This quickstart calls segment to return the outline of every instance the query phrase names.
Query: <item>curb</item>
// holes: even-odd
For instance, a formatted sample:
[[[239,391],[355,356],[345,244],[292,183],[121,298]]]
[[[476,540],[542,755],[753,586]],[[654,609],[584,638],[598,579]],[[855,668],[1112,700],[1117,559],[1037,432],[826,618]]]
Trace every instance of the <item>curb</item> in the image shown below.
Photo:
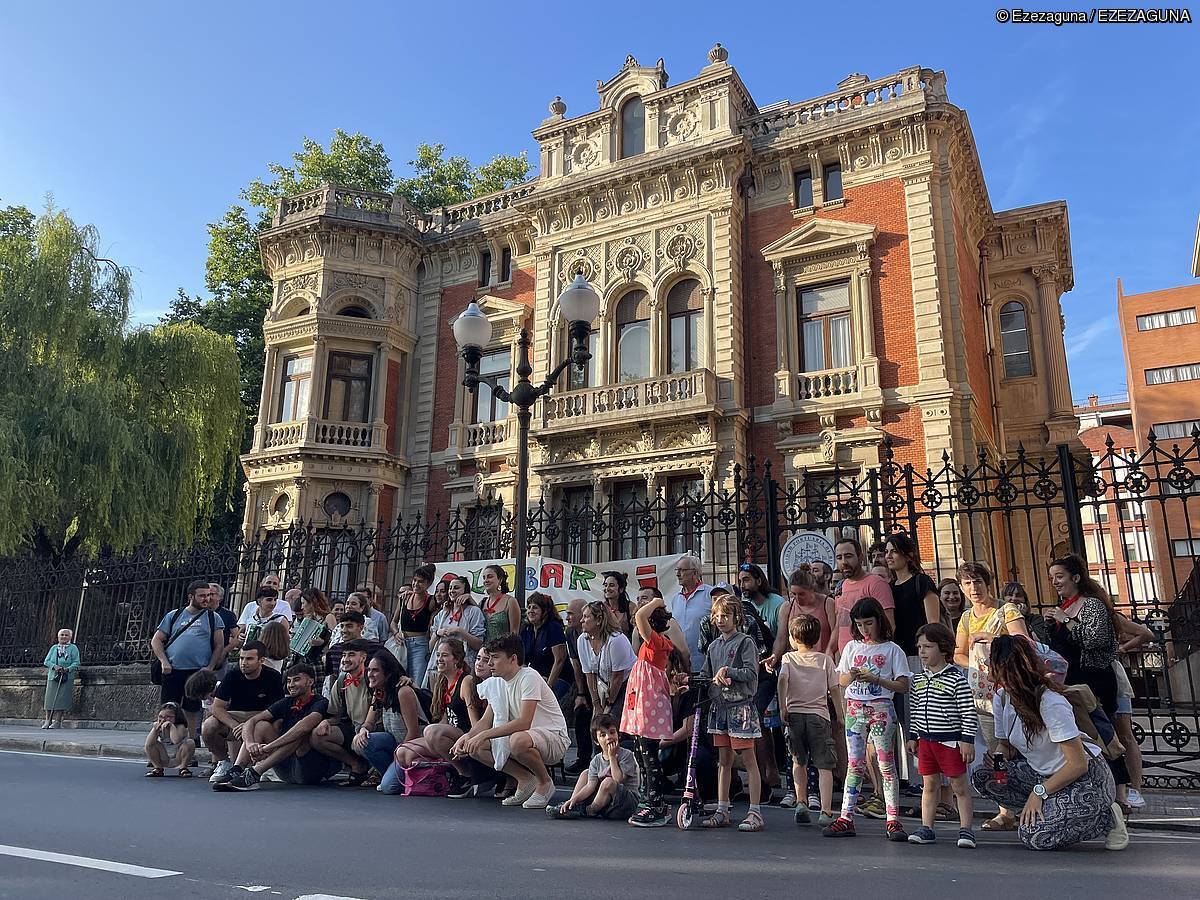
[[[1127,819],[1127,828],[1145,831],[1170,832],[1200,834],[1200,820],[1183,821],[1167,819]]]
[[[0,737],[0,749],[49,754],[85,757],[103,757],[140,760],[145,758],[141,748],[118,744],[90,743],[33,737],[6,737]],[[197,748],[194,765],[208,765],[211,761],[211,757],[207,749]]]

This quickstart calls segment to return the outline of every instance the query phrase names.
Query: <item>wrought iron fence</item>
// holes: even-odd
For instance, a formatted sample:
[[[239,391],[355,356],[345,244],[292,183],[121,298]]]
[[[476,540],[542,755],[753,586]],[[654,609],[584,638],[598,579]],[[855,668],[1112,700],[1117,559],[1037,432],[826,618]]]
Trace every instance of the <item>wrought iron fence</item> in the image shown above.
[[[1200,536],[1195,526],[1200,512],[1200,439],[1199,435],[1181,443],[1151,442],[1141,455],[1109,446],[1089,462],[1072,456],[1064,445],[1052,456],[1019,453],[1012,459],[980,457],[963,467],[946,460],[934,470],[899,464],[886,444],[878,468],[809,472],[797,480],[777,478],[770,464],[737,466],[727,484],[617,493],[610,500],[570,491],[554,502],[541,501],[526,512],[530,552],[598,566],[611,559],[691,552],[701,558],[709,581],[735,581],[740,562],[759,562],[781,583],[779,548],[798,530],[856,535],[867,547],[898,531],[915,537],[928,573],[937,580],[954,575],[959,563],[971,559],[987,561],[1001,582],[1022,582],[1036,611],[1056,602],[1045,573],[1053,556],[1072,550],[1082,553],[1128,615],[1151,628],[1157,640],[1127,659],[1136,691],[1135,728],[1145,759],[1148,785],[1200,787],[1200,718],[1194,669],[1200,665]],[[241,609],[265,573],[279,574],[285,588],[316,585],[337,599],[367,581],[381,586],[389,599],[420,562],[505,557],[512,553],[513,513],[495,501],[428,518],[416,514],[387,529],[330,529],[304,524],[262,533],[247,545],[204,544],[173,550],[149,546],[128,554],[53,563],[29,558],[0,561],[0,666],[38,666],[58,627],[73,627],[87,664],[141,663],[149,658],[148,641],[163,614],[182,603],[185,584],[200,576],[224,586],[229,607]]]

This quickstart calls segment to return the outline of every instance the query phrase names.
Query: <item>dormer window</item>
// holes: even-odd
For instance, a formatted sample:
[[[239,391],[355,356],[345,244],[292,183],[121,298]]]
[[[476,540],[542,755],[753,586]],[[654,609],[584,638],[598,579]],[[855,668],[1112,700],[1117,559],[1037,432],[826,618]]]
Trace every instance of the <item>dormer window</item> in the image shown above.
[[[624,103],[621,109],[621,158],[627,158],[641,154],[645,152],[645,113],[643,103],[639,97],[633,97]]]

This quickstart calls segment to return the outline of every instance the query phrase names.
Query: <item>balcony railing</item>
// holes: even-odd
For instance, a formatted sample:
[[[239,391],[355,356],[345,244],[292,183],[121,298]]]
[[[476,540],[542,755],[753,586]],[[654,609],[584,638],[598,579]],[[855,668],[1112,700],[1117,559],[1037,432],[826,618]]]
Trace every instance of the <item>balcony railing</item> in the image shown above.
[[[507,420],[479,423],[466,426],[464,430],[464,443],[467,448],[485,447],[504,443],[507,438],[509,429]]]
[[[406,224],[425,231],[429,226],[429,219],[399,195],[359,190],[326,183],[322,187],[295,196],[280,198],[273,223],[275,227],[324,215],[364,222],[397,225]]]
[[[385,448],[386,423],[357,423],[318,419],[305,419],[296,421],[268,425],[261,450],[272,450],[294,447],[313,447],[370,450],[381,450]]]
[[[797,400],[808,400],[842,396],[858,393],[858,368],[831,370],[797,374]]]
[[[543,428],[560,429],[586,427],[629,419],[689,414],[714,407],[716,403],[716,383],[714,374],[710,370],[703,369],[619,384],[554,394],[543,400]]]

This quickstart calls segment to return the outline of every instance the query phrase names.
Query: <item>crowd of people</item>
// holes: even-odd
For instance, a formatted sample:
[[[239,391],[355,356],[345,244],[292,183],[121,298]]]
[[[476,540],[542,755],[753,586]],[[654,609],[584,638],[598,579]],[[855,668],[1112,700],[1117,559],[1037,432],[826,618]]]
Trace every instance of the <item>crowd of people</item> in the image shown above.
[[[737,830],[762,831],[764,803],[792,809],[797,826],[815,825],[828,838],[854,837],[857,815],[884,820],[887,840],[933,844],[939,822],[955,822],[957,847],[975,848],[973,791],[1000,805],[983,830],[1012,831],[1031,849],[1051,849],[1102,836],[1112,851],[1126,846],[1125,813],[1140,804],[1140,765],[1130,727],[1132,689],[1119,657],[1153,636],[1120,613],[1077,556],[1054,560],[1047,574],[1059,600],[1043,617],[1032,613],[1024,587],[1006,583],[997,594],[988,566],[971,561],[938,585],[924,572],[913,540],[899,533],[866,551],[851,537],[835,544],[835,567],[820,561],[798,567],[782,595],[757,564],[740,565],[736,584],[705,584],[700,560],[684,554],[675,566],[679,589],[669,598],[650,585],[632,595],[624,573],[604,573],[602,599],[572,598],[562,615],[549,595],[533,592],[520,609],[501,566],[485,566],[478,596],[465,576],[437,580],[433,565],[419,566],[388,617],[382,592],[369,584],[333,605],[318,588],[282,590],[277,577],[268,576],[239,616],[224,606],[221,586],[199,581],[188,586],[187,604],[163,617],[150,645],[161,672],[161,707],[145,743],[150,778],[172,769],[189,778],[198,737],[213,756],[212,788],[224,792],[254,791],[264,779],[311,786],[346,772],[345,785],[373,787],[383,794],[489,797],[560,819],[621,819],[636,827],[666,826],[674,817],[667,796],[683,787],[690,762],[706,809],[699,828],[733,827],[735,801],[748,802]],[[66,631],[46,659],[54,676],[79,664]],[[553,773],[559,766],[574,785],[561,797]],[[906,829],[905,812],[921,822]]]

